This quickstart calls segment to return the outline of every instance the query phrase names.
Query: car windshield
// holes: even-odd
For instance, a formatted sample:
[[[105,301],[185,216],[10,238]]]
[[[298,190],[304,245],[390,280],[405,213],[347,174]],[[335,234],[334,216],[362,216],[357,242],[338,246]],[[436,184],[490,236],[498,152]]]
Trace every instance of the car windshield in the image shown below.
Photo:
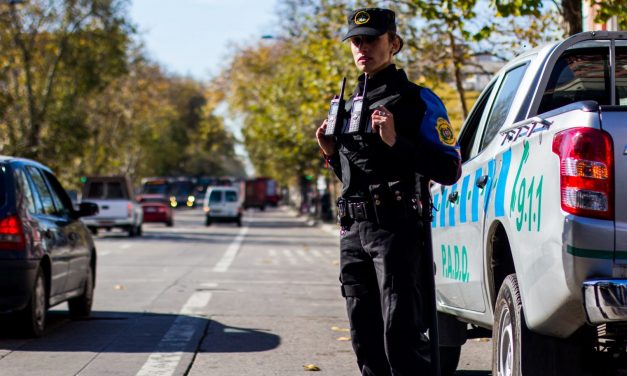
[[[193,185],[191,182],[187,181],[183,181],[179,182],[176,182],[172,183],[172,195],[178,196],[181,195],[187,195],[191,193],[193,189]]]
[[[142,193],[147,194],[160,194],[167,195],[168,193],[168,184],[166,183],[154,183],[148,182],[144,184],[143,188]]]

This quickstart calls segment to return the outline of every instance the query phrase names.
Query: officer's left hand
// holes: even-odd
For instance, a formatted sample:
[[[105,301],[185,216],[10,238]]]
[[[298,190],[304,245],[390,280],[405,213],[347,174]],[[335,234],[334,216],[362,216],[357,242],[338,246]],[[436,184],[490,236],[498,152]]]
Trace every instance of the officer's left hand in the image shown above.
[[[372,113],[371,120],[373,131],[379,133],[380,137],[387,145],[391,147],[395,144],[396,140],[396,132],[395,130],[393,114],[383,106],[380,106]]]

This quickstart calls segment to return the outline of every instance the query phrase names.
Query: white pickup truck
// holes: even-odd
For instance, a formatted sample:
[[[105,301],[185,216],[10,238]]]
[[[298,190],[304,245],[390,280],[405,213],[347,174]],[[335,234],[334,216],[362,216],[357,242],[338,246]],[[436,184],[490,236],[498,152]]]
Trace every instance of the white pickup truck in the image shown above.
[[[100,227],[109,230],[113,228],[118,228],[127,232],[129,237],[142,236],[143,214],[141,206],[134,198],[130,182],[125,176],[94,176],[87,178],[83,187],[82,198],[82,202],[91,202],[97,204],[99,208],[99,213],[93,216],[83,217],[82,220],[95,235]]]
[[[451,373],[457,364],[460,346],[472,336],[470,328],[491,329],[493,341],[493,375],[546,375],[608,374],[625,365],[627,335],[627,32],[588,32],[575,35],[561,42],[530,51],[509,62],[491,81],[476,102],[459,135],[463,164],[462,176],[454,186],[433,185],[433,250],[436,274],[436,295],[444,369]]]

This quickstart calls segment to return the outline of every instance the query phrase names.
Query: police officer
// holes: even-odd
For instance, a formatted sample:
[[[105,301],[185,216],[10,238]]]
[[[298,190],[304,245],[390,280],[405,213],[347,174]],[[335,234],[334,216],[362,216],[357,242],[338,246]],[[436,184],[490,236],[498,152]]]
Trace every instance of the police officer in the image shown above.
[[[352,96],[347,102],[344,124],[350,123],[353,99],[364,92],[364,82],[367,77],[367,85],[365,113],[368,120],[367,131],[325,137],[326,121],[317,129],[316,138],[327,161],[343,184],[338,210],[340,216],[341,286],[350,322],[352,343],[362,375],[377,376],[428,375],[430,371],[429,343],[425,333],[428,327],[426,309],[428,293],[423,287],[425,278],[431,278],[428,267],[421,263],[424,248],[421,244],[418,191],[420,175],[444,184],[453,184],[461,174],[459,149],[442,102],[433,92],[410,82],[403,70],[397,69],[393,63],[393,57],[403,47],[403,41],[396,33],[395,13],[387,9],[368,8],[355,10],[348,18],[348,31],[344,38],[349,41],[355,64],[362,74]]]

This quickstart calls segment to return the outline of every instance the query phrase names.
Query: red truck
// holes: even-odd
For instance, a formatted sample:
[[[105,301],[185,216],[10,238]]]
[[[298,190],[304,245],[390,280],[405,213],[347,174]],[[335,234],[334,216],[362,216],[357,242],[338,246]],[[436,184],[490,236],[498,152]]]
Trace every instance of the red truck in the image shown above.
[[[263,211],[266,206],[277,206],[280,196],[278,189],[278,186],[275,180],[265,177],[259,177],[257,178],[249,179],[245,181],[244,208],[256,207]]]

